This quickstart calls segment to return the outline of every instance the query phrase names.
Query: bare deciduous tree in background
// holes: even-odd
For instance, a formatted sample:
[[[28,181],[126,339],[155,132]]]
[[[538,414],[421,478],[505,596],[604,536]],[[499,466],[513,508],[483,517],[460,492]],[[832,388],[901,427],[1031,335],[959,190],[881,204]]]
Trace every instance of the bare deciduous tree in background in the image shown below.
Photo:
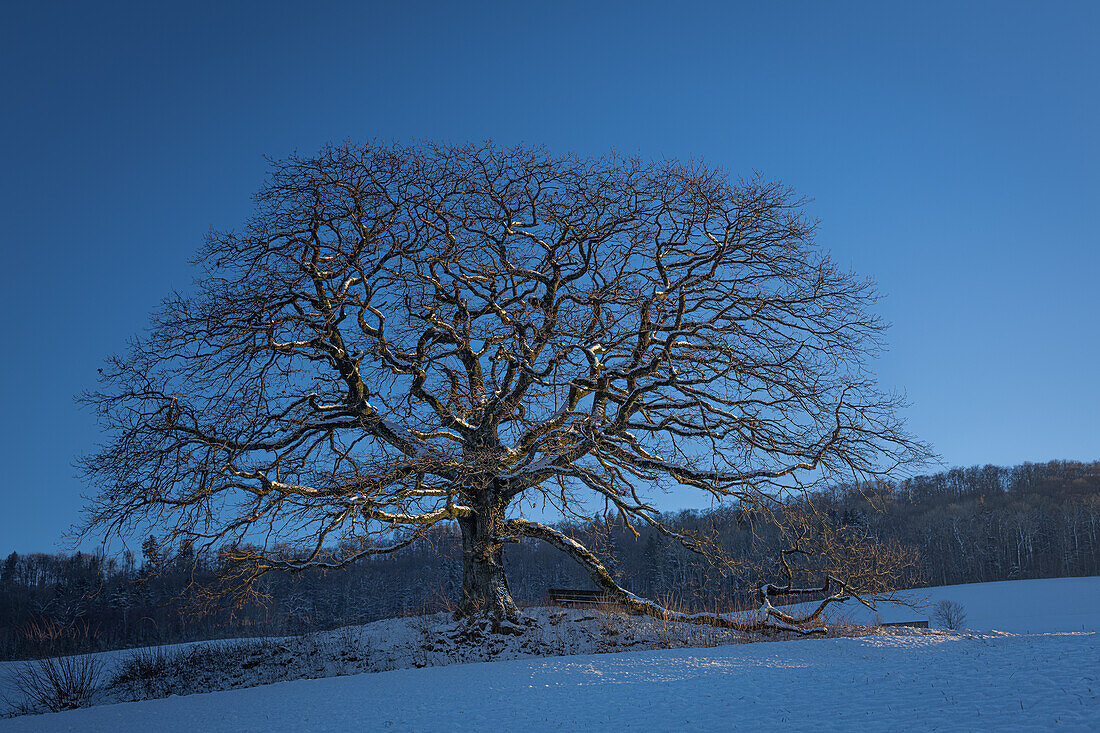
[[[934,607],[933,619],[941,628],[956,631],[965,628],[966,618],[966,614],[963,606],[956,602],[948,600],[942,600]]]
[[[866,369],[885,327],[869,310],[876,296],[870,284],[838,268],[812,244],[813,225],[787,187],[756,178],[738,182],[705,165],[618,158],[582,159],[525,147],[345,144],[275,164],[245,230],[211,234],[197,259],[203,271],[194,293],[168,298],[127,354],[111,359],[98,392],[87,395],[111,437],[102,451],[83,459],[88,481],[100,489],[84,531],[115,535],[155,523],[173,540],[201,548],[228,547],[242,588],[267,571],[341,566],[371,554],[393,552],[439,522],[458,521],[464,544],[462,615],[487,614],[498,621],[518,616],[505,576],[503,546],[529,538],[544,541],[573,557],[612,598],[644,613],[668,619],[673,612],[620,588],[594,553],[556,528],[522,517],[532,509],[567,517],[591,514],[595,500],[631,527],[646,522],[697,552],[712,552],[705,539],[675,532],[662,523],[652,497],[664,488],[692,487],[720,501],[768,509],[836,478],[863,482],[924,458],[927,449],[905,433],[896,415],[898,398],[880,392]],[[773,609],[745,628],[802,622]],[[832,575],[823,588],[831,599],[859,589]],[[762,589],[763,599],[792,591],[791,582]],[[689,620],[730,625],[730,620],[702,613]]]

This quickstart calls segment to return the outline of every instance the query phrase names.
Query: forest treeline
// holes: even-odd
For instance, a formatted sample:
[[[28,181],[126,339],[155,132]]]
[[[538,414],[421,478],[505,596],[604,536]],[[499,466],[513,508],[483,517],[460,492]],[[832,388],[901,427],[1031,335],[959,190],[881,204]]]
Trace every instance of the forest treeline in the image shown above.
[[[367,559],[340,571],[269,575],[262,581],[267,600],[226,605],[196,617],[184,600],[192,583],[210,581],[218,571],[218,557],[197,556],[187,549],[166,558],[154,537],[146,538],[138,555],[11,553],[0,567],[0,659],[232,636],[287,634],[445,608],[454,602],[461,588],[461,539],[455,528],[439,528],[395,555]],[[840,485],[813,498],[814,505],[831,522],[909,549],[914,561],[898,581],[910,587],[1031,578],[1100,575],[1100,463],[1058,462],[1004,468],[991,466],[956,469],[871,489]],[[750,560],[744,573],[720,573],[655,530],[639,526],[637,539],[621,525],[599,521],[565,527],[594,545],[619,581],[638,594],[691,607],[727,607],[741,600],[783,542],[774,526],[735,508],[665,515],[671,528],[714,535],[726,556]],[[590,587],[585,574],[571,559],[540,543],[508,545],[506,557],[514,597],[521,603],[544,603],[549,587]]]

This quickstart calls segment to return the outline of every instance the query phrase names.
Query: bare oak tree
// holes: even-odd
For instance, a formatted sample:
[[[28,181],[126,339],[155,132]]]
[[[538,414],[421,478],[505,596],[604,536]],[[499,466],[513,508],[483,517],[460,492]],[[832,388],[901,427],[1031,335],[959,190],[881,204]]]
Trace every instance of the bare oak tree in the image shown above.
[[[552,155],[541,148],[376,144],[342,145],[275,163],[244,231],[211,233],[196,259],[202,271],[193,293],[167,298],[126,354],[111,359],[98,391],[87,395],[111,438],[101,451],[84,459],[87,478],[100,492],[90,506],[85,532],[124,534],[151,524],[197,548],[230,548],[243,587],[267,571],[339,566],[407,545],[439,522],[457,521],[464,542],[462,615],[518,616],[505,575],[503,548],[508,541],[541,540],[572,556],[612,598],[643,613],[668,618],[677,614],[619,587],[595,553],[553,526],[522,517],[532,509],[565,517],[591,514],[596,501],[629,526],[646,522],[693,550],[708,553],[706,538],[681,534],[664,525],[652,497],[668,487],[693,487],[720,502],[772,507],[837,477],[864,482],[922,458],[926,448],[903,432],[896,396],[880,393],[867,369],[885,327],[869,310],[876,296],[871,284],[837,268],[813,243],[814,224],[787,187],[757,178],[738,182],[705,165]],[[789,582],[760,590],[767,611],[754,626],[803,622],[771,607],[769,597],[798,590]],[[832,575],[820,590],[837,600],[855,589]],[[702,614],[687,620],[734,626],[727,618]]]

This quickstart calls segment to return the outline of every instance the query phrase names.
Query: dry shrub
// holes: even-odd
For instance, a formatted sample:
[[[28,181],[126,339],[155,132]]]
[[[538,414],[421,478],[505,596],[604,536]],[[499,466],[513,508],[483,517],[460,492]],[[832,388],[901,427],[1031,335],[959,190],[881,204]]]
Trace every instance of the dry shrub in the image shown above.
[[[947,600],[942,600],[936,606],[933,615],[933,620],[942,628],[955,631],[964,628],[967,616],[962,605],[953,601]]]
[[[79,656],[51,657],[19,663],[10,675],[9,686],[21,699],[13,701],[12,707],[22,712],[58,711],[74,709],[85,705],[96,690],[103,671],[102,662],[90,655]]]
[[[602,602],[595,607],[595,615],[601,634],[608,639],[608,643],[617,644],[617,637],[622,635],[628,623],[628,619],[621,606],[607,602]]]
[[[21,627],[20,632],[24,638],[24,648],[29,652],[28,656],[43,657],[66,656],[91,650],[101,646],[101,636],[98,626],[93,626],[83,619],[78,618],[64,625],[50,618],[31,618]]]
[[[178,652],[172,655],[162,646],[135,649],[128,653],[121,661],[117,670],[107,685],[114,688],[128,685],[136,691],[140,691],[138,699],[157,697],[163,693],[166,679],[177,662]]]

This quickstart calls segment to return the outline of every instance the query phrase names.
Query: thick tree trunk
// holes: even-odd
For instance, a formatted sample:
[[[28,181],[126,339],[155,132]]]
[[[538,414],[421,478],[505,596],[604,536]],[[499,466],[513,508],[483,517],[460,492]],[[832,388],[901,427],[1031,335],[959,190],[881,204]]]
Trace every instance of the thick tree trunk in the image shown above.
[[[460,617],[489,616],[497,624],[503,620],[516,620],[519,616],[519,611],[510,594],[503,562],[503,544],[500,540],[503,528],[504,508],[499,506],[490,507],[482,506],[477,514],[459,518],[463,539],[463,573],[462,596],[456,615]]]

